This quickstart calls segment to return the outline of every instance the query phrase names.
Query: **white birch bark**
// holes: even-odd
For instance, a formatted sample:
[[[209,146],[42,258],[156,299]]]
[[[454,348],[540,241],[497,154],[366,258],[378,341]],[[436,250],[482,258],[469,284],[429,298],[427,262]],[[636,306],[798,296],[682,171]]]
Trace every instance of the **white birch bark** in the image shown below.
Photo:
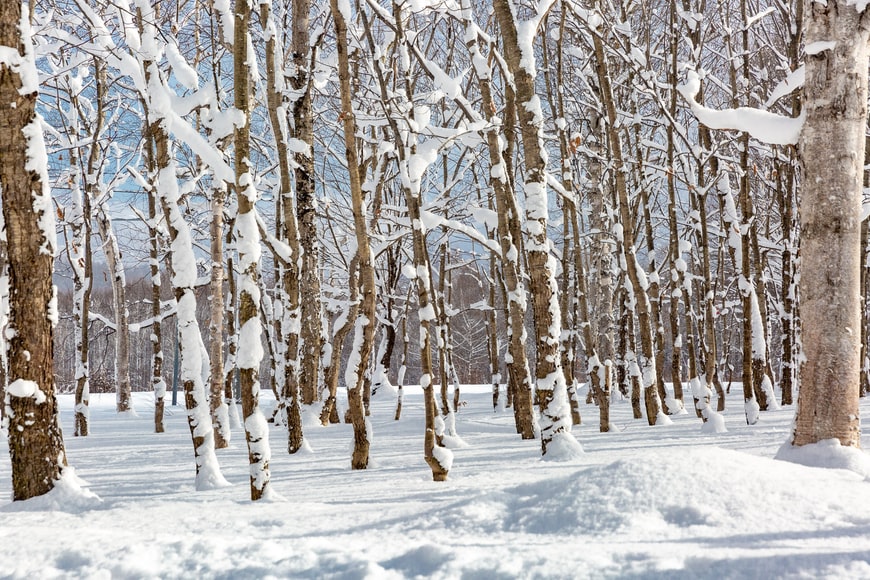
[[[870,35],[866,13],[849,0],[829,0],[825,3],[806,0],[803,22],[807,54],[804,93],[805,122],[800,138],[803,173],[801,199],[801,253],[800,294],[804,358],[800,370],[800,387],[792,444],[798,446],[836,438],[845,446],[860,447],[859,393],[861,301],[860,290],[860,247],[862,182],[867,118],[868,42]]]

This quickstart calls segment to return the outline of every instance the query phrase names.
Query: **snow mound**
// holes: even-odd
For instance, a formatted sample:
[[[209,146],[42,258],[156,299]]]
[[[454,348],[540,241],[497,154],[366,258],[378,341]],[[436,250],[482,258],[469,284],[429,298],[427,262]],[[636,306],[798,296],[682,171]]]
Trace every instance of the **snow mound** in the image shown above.
[[[89,484],[75,474],[74,468],[68,466],[63,469],[61,477],[56,481],[54,487],[46,494],[22,501],[13,502],[0,508],[1,512],[27,512],[58,511],[70,513],[79,513],[101,508],[103,504],[103,500],[85,487]]]
[[[454,434],[455,435],[444,434],[442,437],[442,445],[449,449],[457,449],[466,448],[470,445],[459,436]]]
[[[301,405],[300,414],[303,431],[310,428],[311,429],[322,427],[322,424],[320,420],[320,415],[323,406],[322,402],[314,405]],[[284,421],[286,424],[286,419]]]
[[[683,415],[688,413],[682,401],[672,396],[667,396],[664,402],[668,414],[673,415]]]
[[[829,439],[812,444],[796,447],[789,442],[785,443],[776,454],[776,459],[811,467],[817,467],[833,469],[843,469],[857,473],[870,482],[870,455],[857,448],[842,446],[838,439]]]
[[[660,426],[672,425],[673,422],[664,412],[660,411],[657,415],[655,425]]]
[[[841,483],[843,473],[821,471],[742,453],[713,447],[688,449],[679,453],[652,451],[643,458],[619,461],[579,471],[572,475],[522,486],[508,491],[505,509],[487,508],[486,513],[503,518],[500,526],[507,531],[541,534],[630,534],[634,537],[656,538],[677,537],[709,533],[715,528],[742,533],[749,529],[756,533],[790,530],[814,530],[833,525],[849,526],[870,524],[870,506],[862,499],[870,490],[862,483],[845,496],[827,498],[824,490]],[[797,505],[806,507],[795,511]]]
[[[717,412],[711,410],[713,409],[707,409],[707,422],[702,423],[701,433],[723,433],[727,432],[724,416]]]
[[[558,462],[572,461],[583,457],[584,453],[582,446],[571,433],[565,432],[557,432],[553,437],[551,441],[547,444],[546,453],[542,456],[542,460]]]

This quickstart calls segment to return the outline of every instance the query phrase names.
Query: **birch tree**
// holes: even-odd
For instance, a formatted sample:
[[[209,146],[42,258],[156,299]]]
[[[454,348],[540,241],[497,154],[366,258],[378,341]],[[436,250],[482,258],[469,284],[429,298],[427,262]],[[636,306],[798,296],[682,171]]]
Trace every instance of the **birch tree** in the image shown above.
[[[176,163],[171,136],[172,129],[184,132],[184,121],[172,110],[166,82],[158,65],[162,54],[157,28],[158,13],[147,0],[135,0],[140,29],[128,28],[126,40],[129,47],[136,52],[137,57],[120,55],[121,65],[129,67],[131,74],[141,74],[142,82],[140,96],[146,104],[146,121],[149,125],[147,132],[153,141],[156,174],[153,179],[169,233],[170,245],[171,280],[176,301],[176,315],[177,337],[180,359],[180,379],[182,383],[196,466],[195,486],[199,491],[228,485],[222,474],[215,454],[214,433],[202,372],[203,366],[202,354],[205,350],[196,315],[196,298],[195,291],[197,271],[190,229],[179,209],[180,197]]]
[[[269,463],[271,456],[268,434],[268,425],[259,407],[259,368],[263,353],[261,344],[262,328],[260,317],[259,261],[261,253],[259,231],[256,223],[255,206],[259,195],[254,183],[250,159],[251,88],[251,55],[249,51],[251,16],[251,6],[247,0],[239,0],[235,7],[233,54],[234,74],[234,105],[243,117],[242,123],[237,126],[234,137],[235,149],[235,185],[238,198],[238,211],[235,224],[236,243],[239,257],[239,344],[237,357],[242,395],[242,411],[249,456],[251,500],[258,500],[270,495],[270,472]]]
[[[56,247],[54,215],[48,183],[48,162],[39,118],[35,110],[38,93],[37,74],[28,10],[21,1],[0,2],[0,151],[0,186],[7,243],[10,291],[9,321],[5,333],[8,338],[9,382],[6,391],[9,447],[12,466],[13,500],[24,500],[47,493],[55,486],[67,462],[59,420],[53,373],[53,329],[58,319],[56,291],[52,283],[53,264]]]
[[[368,467],[370,441],[362,396],[362,388],[372,349],[375,321],[376,291],[368,231],[368,227],[356,141],[356,120],[352,104],[347,22],[351,18],[349,2],[330,0],[330,7],[334,23],[338,55],[338,71],[345,150],[352,205],[361,295],[359,310],[355,320],[353,345],[346,373],[349,410],[354,432],[354,446],[351,462],[352,469],[364,469]]]
[[[540,99],[535,92],[534,82],[536,77],[533,39],[547,6],[542,4],[530,20],[517,22],[516,9],[511,0],[494,0],[493,6],[506,48],[505,55],[516,89],[525,168],[524,190],[526,205],[525,216],[526,246],[535,324],[536,352],[535,381],[541,416],[541,437],[542,455],[547,456],[548,446],[554,443],[559,450],[555,455],[571,454],[579,451],[579,445],[570,433],[571,427],[570,407],[567,396],[567,389],[559,355],[559,345],[561,317],[555,273],[556,261],[551,254],[547,234],[548,210],[546,182],[546,154],[543,149],[543,115]]]
[[[495,201],[495,207],[498,219],[496,233],[500,249],[502,275],[507,304],[505,308],[508,346],[508,351],[505,357],[508,377],[507,396],[514,409],[516,429],[523,439],[534,439],[539,428],[536,424],[532,404],[532,378],[525,347],[527,333],[524,322],[528,301],[523,279],[525,273],[521,257],[522,239],[519,210],[509,169],[511,161],[508,151],[507,135],[503,136],[498,128],[502,123],[498,117],[492,86],[492,68],[481,50],[480,32],[473,19],[472,3],[468,0],[462,0],[462,17],[466,32],[466,42],[478,80],[483,118],[490,120],[485,135],[490,164],[490,183]],[[510,125],[511,120],[506,118],[504,125]]]
[[[869,27],[865,24],[867,2],[857,4],[843,0],[830,0],[824,4],[807,0],[804,7],[803,21],[806,58],[806,76],[803,107],[806,117],[799,144],[802,161],[800,294],[804,359],[800,369],[800,385],[792,445],[799,446],[837,438],[843,446],[860,447],[859,395],[861,302],[860,287],[860,248],[862,187],[867,113]]]

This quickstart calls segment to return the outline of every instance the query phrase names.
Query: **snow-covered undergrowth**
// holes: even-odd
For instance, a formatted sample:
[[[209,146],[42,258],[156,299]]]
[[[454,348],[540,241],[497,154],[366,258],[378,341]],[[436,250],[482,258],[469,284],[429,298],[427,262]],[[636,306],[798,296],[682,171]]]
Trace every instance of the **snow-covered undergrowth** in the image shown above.
[[[184,412],[177,406],[167,418],[167,434],[151,434],[147,394],[136,394],[139,418],[116,417],[113,395],[91,396],[92,436],[66,439],[70,462],[100,500],[75,493],[75,481],[50,498],[11,504],[8,451],[4,437],[0,450],[0,578],[467,578],[870,578],[870,480],[858,473],[868,458],[866,451],[832,464],[853,470],[811,467],[842,451],[826,443],[788,463],[774,458],[788,437],[793,408],[761,413],[759,424],[746,427],[739,385],[723,416],[727,433],[704,433],[693,413],[672,416],[673,424],[653,427],[632,419],[628,403],[612,404],[613,433],[599,434],[596,408],[583,406],[584,424],[573,431],[585,451],[564,461],[541,461],[539,441],[521,441],[514,431],[511,412],[492,413],[488,388],[466,388],[455,428],[468,447],[458,447],[448,482],[434,483],[422,458],[422,397],[406,388],[402,421],[393,422],[394,398],[386,394],[373,400],[371,468],[363,473],[350,471],[350,425],[320,427],[306,420],[306,438],[313,452],[289,457],[283,432],[272,427],[272,483],[282,501],[254,504],[248,501],[248,467],[243,433],[235,434],[233,448],[217,451],[223,472],[233,487],[194,492],[193,455]],[[71,433],[72,399],[60,397],[65,433]],[[870,411],[870,401],[862,400],[863,413]]]

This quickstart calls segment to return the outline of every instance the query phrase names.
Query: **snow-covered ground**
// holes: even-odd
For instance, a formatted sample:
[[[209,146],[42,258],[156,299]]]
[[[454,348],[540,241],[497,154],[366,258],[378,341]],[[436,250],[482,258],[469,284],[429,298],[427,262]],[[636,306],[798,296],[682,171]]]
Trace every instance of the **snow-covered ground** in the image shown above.
[[[288,457],[282,431],[272,428],[272,481],[281,501],[250,503],[244,435],[236,429],[232,448],[218,452],[224,474],[234,486],[206,492],[193,491],[193,454],[183,409],[171,408],[166,434],[152,434],[150,394],[136,394],[137,418],[116,416],[113,395],[92,396],[92,436],[72,438],[72,400],[60,397],[69,461],[100,500],[55,496],[53,512],[41,501],[11,503],[8,451],[4,433],[0,455],[0,578],[525,578],[870,578],[870,479],[851,471],[802,466],[773,459],[788,435],[794,408],[764,413],[758,426],[745,426],[739,386],[733,389],[725,417],[728,433],[703,435],[695,415],[676,416],[672,425],[653,427],[632,419],[628,402],[613,405],[614,434],[598,434],[596,408],[583,406],[584,424],[573,430],[586,452],[580,459],[560,463],[540,461],[538,442],[520,440],[514,431],[510,412],[493,413],[487,388],[466,388],[456,428],[468,446],[454,450],[456,458],[447,483],[434,483],[422,458],[422,400],[418,393],[406,395],[403,420],[393,421],[394,396],[379,396],[373,402],[372,466],[365,472],[350,471],[351,426],[315,427],[308,416],[306,436],[314,452]],[[870,411],[870,400],[861,400],[865,417]]]

